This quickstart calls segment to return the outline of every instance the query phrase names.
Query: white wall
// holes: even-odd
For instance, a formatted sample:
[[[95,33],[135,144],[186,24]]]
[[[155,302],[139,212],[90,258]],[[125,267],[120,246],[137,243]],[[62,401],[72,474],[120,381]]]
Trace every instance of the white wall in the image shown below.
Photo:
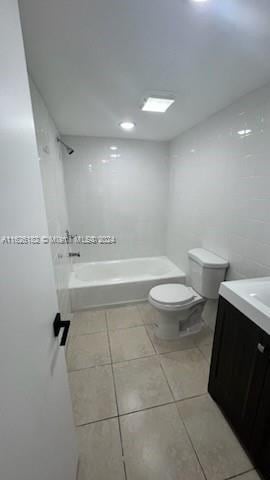
[[[145,141],[70,136],[63,139],[75,149],[73,156],[65,155],[64,162],[65,180],[71,233],[94,235],[116,235],[118,244],[111,246],[82,246],[72,249],[81,251],[81,261],[109,260],[123,258],[161,255],[165,254],[168,183],[168,147],[166,143]],[[111,145],[117,145],[118,151],[109,150]],[[110,154],[119,154],[120,158],[110,158]]]
[[[52,326],[54,317],[58,309],[50,250],[48,245],[7,245],[0,242],[0,275],[0,326],[1,330],[0,339],[0,480],[75,480],[77,457],[73,422],[64,353],[54,336]],[[7,235],[44,235],[48,232],[29,88],[17,0],[0,0],[0,62],[1,66],[0,85],[0,127],[1,149],[0,174],[0,236]]]
[[[167,246],[169,257],[187,272],[187,251],[191,248],[201,246],[214,252],[229,260],[231,266],[227,277],[231,279],[270,275],[270,161],[269,157],[270,147],[270,86],[243,97],[237,102],[175,139],[171,144],[170,153],[171,160],[170,191]],[[248,135],[238,134],[243,130],[252,130]]]
[[[65,230],[69,228],[66,204],[66,197],[65,193],[62,154],[62,150],[56,139],[59,134],[54,122],[49,113],[46,106],[33,81],[30,79],[30,84],[36,134],[40,163],[48,226],[49,234],[53,236],[57,235],[61,236],[65,236]],[[52,244],[51,249],[58,299],[59,309],[65,319],[70,314],[71,310],[70,300],[68,288],[69,275],[71,270],[71,262],[68,256],[69,249],[66,244]]]

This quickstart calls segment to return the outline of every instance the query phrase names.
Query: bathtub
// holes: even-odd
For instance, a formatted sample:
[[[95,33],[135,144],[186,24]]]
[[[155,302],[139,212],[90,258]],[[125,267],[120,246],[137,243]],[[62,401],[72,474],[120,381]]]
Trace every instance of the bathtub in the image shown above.
[[[78,263],[73,265],[73,271],[70,276],[69,287],[71,298],[72,311],[84,310],[95,307],[115,305],[125,303],[142,301],[147,299],[150,289],[154,286],[163,283],[185,283],[185,273],[182,271],[166,257],[150,257],[101,262],[83,263]]]

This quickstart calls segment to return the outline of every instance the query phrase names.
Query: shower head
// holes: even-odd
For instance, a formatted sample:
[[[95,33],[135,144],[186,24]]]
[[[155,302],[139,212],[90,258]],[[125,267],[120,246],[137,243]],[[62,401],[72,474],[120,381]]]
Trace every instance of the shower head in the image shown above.
[[[57,138],[57,142],[61,143],[66,149],[68,154],[70,155],[74,153],[74,149],[69,146],[58,137]]]
[[[74,153],[74,149],[70,148],[72,147],[67,147],[68,154],[70,155]]]

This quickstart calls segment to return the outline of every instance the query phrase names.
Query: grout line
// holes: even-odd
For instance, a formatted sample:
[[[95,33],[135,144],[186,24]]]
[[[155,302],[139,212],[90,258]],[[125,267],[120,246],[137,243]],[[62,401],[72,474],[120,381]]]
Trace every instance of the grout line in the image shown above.
[[[160,360],[160,367],[167,383],[169,389],[171,393],[172,397],[174,399],[175,403],[176,401],[173,391],[171,387],[165,371],[163,366]]]
[[[153,353],[155,354],[149,354],[138,357],[130,358],[130,359],[115,361],[117,362],[112,362],[112,365],[115,365],[120,364],[126,362],[131,362],[136,360],[143,359],[152,358],[157,356],[156,352]]]
[[[125,479],[126,480],[127,480],[127,476],[125,460],[124,453],[123,441],[119,414],[119,407],[118,402],[116,385],[114,367],[113,369],[113,364],[111,364],[112,375],[114,390],[115,398],[117,413],[117,417],[119,433],[121,449],[122,460]],[[107,310],[105,313],[105,317],[107,330],[107,334],[109,349],[110,355],[112,361],[112,355],[110,338],[108,325]]]
[[[101,367],[113,365],[112,364],[111,362],[107,363],[104,363],[93,365],[88,366],[76,369],[69,370],[68,368],[67,373],[69,374],[76,372],[79,372],[85,370]]]
[[[143,412],[153,409],[166,406],[169,405],[176,405],[181,402],[194,399],[195,398],[199,398],[207,395],[205,394],[200,394],[202,395],[197,395],[192,397],[188,397],[181,400],[174,400],[160,404],[147,407],[143,408],[139,410],[134,410],[129,412],[116,414],[116,415],[92,421],[87,422],[79,425],[76,425],[76,428],[78,428],[97,423],[108,420],[125,417],[132,414]]]
[[[76,331],[70,335],[71,338],[81,336],[88,336],[95,335],[103,333],[106,333],[107,329],[105,326],[105,329],[89,332],[84,332]]]
[[[94,368],[111,365],[116,365],[134,361],[142,359],[153,358],[161,356],[165,356],[174,353],[183,352],[198,349],[207,363],[210,363],[205,357],[198,347],[195,346],[191,347],[179,350],[174,350],[160,353],[156,351],[155,350],[153,354],[143,355],[143,356],[126,359],[115,361],[114,361],[92,365],[80,368],[69,370],[68,368],[68,374],[75,372],[79,372],[80,371],[89,369]]]
[[[99,334],[104,333],[106,333],[106,328],[105,330],[101,330],[90,332],[75,332],[70,334],[69,337],[69,341],[74,338],[81,336],[90,336]]]
[[[119,361],[102,364],[93,365],[77,369],[73,370],[67,370],[68,374],[70,374],[74,372],[78,372],[84,370],[86,370],[99,367],[112,365],[117,365],[125,363],[127,363],[142,359],[155,358],[159,356],[160,355],[155,352],[154,354],[150,354],[146,356],[131,358],[133,359],[128,359]]]
[[[176,406],[179,417],[182,422],[183,426],[189,440],[191,446],[197,459],[197,460],[202,472],[203,477],[204,475],[205,480],[207,480],[207,477],[205,472],[198,455],[194,445],[192,441],[191,437],[185,424],[184,420],[181,415],[179,410]]]
[[[148,327],[154,324],[147,324],[149,325],[145,325],[146,332],[148,336],[157,355],[162,355],[179,352],[180,351],[185,351],[189,350],[196,349],[200,350],[197,344],[196,345],[194,341],[193,344],[193,345],[183,349],[184,348],[180,349],[176,347],[175,348],[177,349],[170,350],[165,352],[161,352],[158,350],[158,346],[156,346],[154,342],[151,338],[150,334],[147,327]]]
[[[154,409],[161,407],[167,406],[168,405],[172,405],[176,403],[175,400],[171,400],[170,402],[166,402],[161,404],[149,406],[139,410],[136,410],[120,414],[119,416],[120,418],[124,417],[137,413],[139,413]]]
[[[205,480],[207,480],[207,477],[195,448],[190,435],[188,431],[184,421],[181,415],[179,410],[176,405],[177,412],[179,417],[182,422],[185,431],[189,440],[191,446],[197,459],[197,460],[202,472],[203,477],[204,475]],[[197,398],[206,395],[206,392],[205,394],[197,395],[192,396],[187,398],[175,401],[175,404],[180,403],[178,402],[189,400],[193,398]],[[173,396],[174,399],[175,397],[171,388],[164,369],[162,364],[160,361],[160,364],[166,378],[168,385]],[[194,346],[199,350],[199,349],[195,344]]]
[[[177,403],[180,403],[190,400],[194,399],[208,396],[208,392],[206,390],[206,392],[199,394],[193,395],[189,397],[182,398],[182,399],[174,401]]]
[[[149,406],[150,407],[145,407],[139,410],[136,410],[120,414],[119,416],[122,417],[127,416],[134,413],[138,413],[160,407],[169,405],[176,404],[180,402],[202,397],[207,395],[205,393],[203,394],[196,395],[194,396],[185,398],[181,400],[174,400],[174,399],[168,402],[163,403],[155,405]]]
[[[112,365],[117,365],[125,363],[128,363],[142,359],[155,358],[158,356],[155,351],[155,353],[153,354],[145,355],[141,357],[137,357],[130,359],[123,360],[114,362],[113,361]]]
[[[107,315],[107,311],[104,311],[105,316],[106,328],[103,330],[99,330],[87,333],[76,333],[76,330],[75,332],[70,334],[69,337],[70,338],[78,336],[91,335],[93,335],[99,333],[105,333],[108,329],[111,333],[111,331],[122,330],[130,329],[138,327],[146,327],[146,325],[144,323],[142,316],[140,312],[138,312],[142,323],[135,325],[128,326],[116,328],[109,328],[109,325]],[[76,319],[75,322],[76,324]]]
[[[162,352],[158,354],[161,356],[164,356],[169,355],[175,353],[183,353],[192,350],[197,350],[203,357],[203,359],[205,359],[204,355],[202,353],[199,348],[195,344],[194,346],[182,349],[174,350],[166,352]]]
[[[144,327],[146,326],[142,323],[143,324],[133,325],[126,327],[110,328],[108,326],[108,331],[111,332],[113,332],[121,330],[121,331],[124,330],[130,330],[136,328]]]
[[[206,474],[202,465],[198,454],[194,445],[191,437],[187,428],[184,420],[181,415],[180,411],[177,409],[180,418],[184,426],[186,432],[199,464],[201,468],[203,474],[205,478],[205,480],[207,480],[207,478]],[[243,475],[250,472],[255,470],[254,467],[249,469],[235,475],[228,477],[224,477],[224,480],[230,480],[239,478]],[[205,394],[196,396],[180,400],[175,403],[179,403],[194,398],[202,397],[207,395],[207,393]]]
[[[87,422],[82,424],[76,425],[74,426],[77,428],[79,428],[94,424],[109,420],[115,419],[119,417],[118,416],[116,413],[116,415],[107,417],[100,419]]]
[[[113,383],[115,399],[117,412],[117,416],[119,417],[119,409],[117,396],[116,389],[116,385],[114,371],[112,363],[111,363],[111,367]],[[107,317],[107,313],[105,313],[106,317],[106,323],[107,329],[106,334],[107,332],[107,338],[109,350],[111,361],[112,362],[112,353],[110,339],[108,327]]]
[[[128,330],[140,327],[144,327],[146,331],[148,337],[156,353],[159,354],[171,353],[179,351],[182,351],[176,348],[175,346],[176,350],[170,350],[167,352],[159,352],[158,348],[153,341],[148,331],[148,327],[153,325],[153,323],[147,324],[149,323],[145,324],[142,319],[143,323],[138,325],[134,325],[127,327],[123,327],[111,329],[108,326],[107,312],[105,312],[105,314],[107,329],[89,333],[76,333],[69,336],[69,340],[72,338],[80,336],[89,336],[94,335],[100,333],[106,333],[106,331],[111,332],[115,332],[121,330]],[[194,342],[194,345],[186,348],[183,350],[189,350],[195,348],[196,348],[200,350],[200,346]],[[203,346],[206,345],[208,346],[212,344],[212,342],[202,343]],[[111,362],[114,363],[120,363],[118,362]]]
[[[183,349],[183,348],[178,349],[174,350],[172,350],[164,352],[157,352],[158,355],[168,355],[172,353],[183,352],[192,350],[197,349],[198,349],[198,346],[197,348],[195,344],[194,346],[188,347]]]
[[[227,477],[223,480],[229,480],[236,479],[240,478],[239,479],[244,475],[251,472],[255,471],[256,473],[256,469],[254,467],[250,469],[249,469],[235,475],[228,477]]]
[[[124,472],[125,479],[127,480],[127,475],[126,466],[124,450],[123,441],[122,431],[121,429],[120,418],[118,415],[118,424],[120,440],[121,448],[122,459]]]
[[[107,328],[109,332],[113,332],[113,331],[130,329],[138,327],[145,327],[143,320],[143,318],[140,311],[139,310],[135,304],[135,309],[137,310],[138,316],[140,319],[141,323],[134,325],[127,326],[116,328],[111,328],[110,329],[109,324],[108,314],[107,309],[105,313],[106,317]]]
[[[149,331],[148,333],[148,329],[146,325],[145,327],[146,333],[151,343],[153,348],[157,355],[158,353],[159,355],[159,353],[151,337]],[[151,325],[153,325],[152,323]],[[149,325],[148,326],[149,328]]]
[[[206,356],[200,347],[197,347],[204,358],[207,362],[209,365],[211,362],[211,358],[212,350],[211,348],[210,358],[207,358]],[[204,346],[211,346],[211,344],[203,344],[205,345],[201,345],[201,347]]]

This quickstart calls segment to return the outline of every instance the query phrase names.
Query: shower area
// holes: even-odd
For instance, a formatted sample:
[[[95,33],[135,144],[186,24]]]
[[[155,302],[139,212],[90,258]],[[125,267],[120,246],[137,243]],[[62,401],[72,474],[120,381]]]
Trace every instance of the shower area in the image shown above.
[[[97,307],[129,303],[146,300],[150,289],[161,282],[185,282],[185,275],[166,255],[169,178],[169,144],[164,142],[124,139],[60,135],[34,82],[30,79],[31,94],[37,142],[48,223],[49,235],[64,237],[68,235],[68,243],[52,243],[51,247],[59,309],[64,318],[72,318],[71,312]],[[113,241],[88,242],[87,238],[113,239]]]
[[[118,139],[69,136],[63,138],[64,142],[74,150],[71,156],[65,147],[63,153],[64,177],[70,233],[73,238],[70,248],[74,254],[79,253],[80,257],[74,257],[69,279],[69,287],[72,311],[87,309],[92,307],[103,306],[146,300],[150,289],[161,281],[170,282],[185,282],[185,274],[166,257],[166,235],[169,174],[168,147],[167,142],[156,142],[127,139]],[[99,237],[114,238],[113,242],[90,242],[86,239]]]

